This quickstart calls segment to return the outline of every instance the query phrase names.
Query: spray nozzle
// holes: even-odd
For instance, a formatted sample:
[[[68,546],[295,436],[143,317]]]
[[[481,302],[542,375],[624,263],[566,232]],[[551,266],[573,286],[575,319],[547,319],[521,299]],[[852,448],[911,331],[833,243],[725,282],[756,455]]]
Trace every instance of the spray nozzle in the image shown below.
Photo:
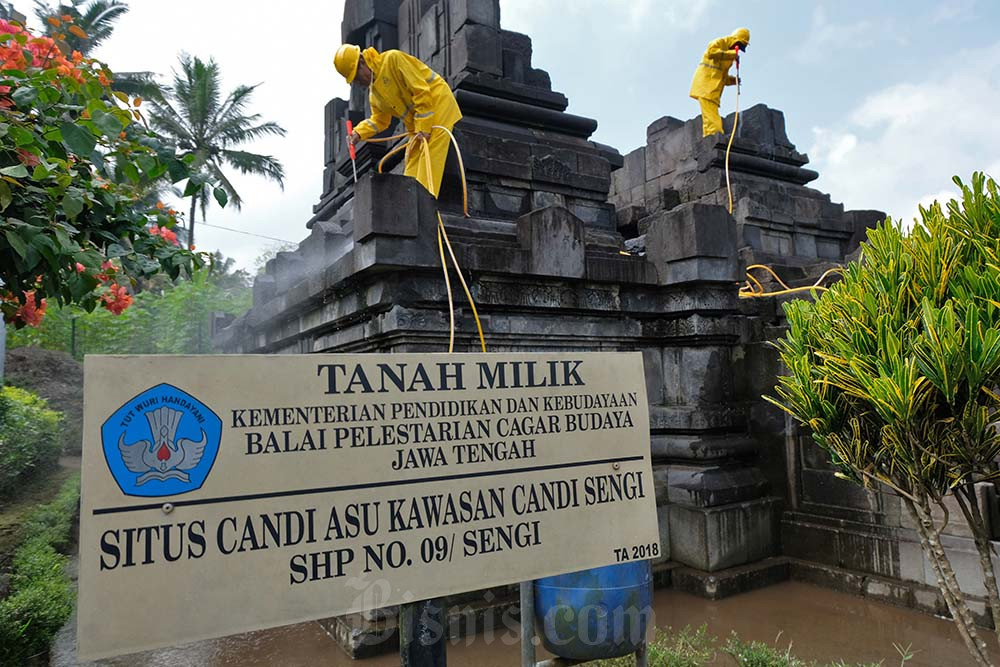
[[[352,120],[347,119],[346,122],[347,140],[350,158],[352,162],[352,168],[355,184],[358,181],[356,165],[356,147],[351,141],[351,137],[354,133]]]

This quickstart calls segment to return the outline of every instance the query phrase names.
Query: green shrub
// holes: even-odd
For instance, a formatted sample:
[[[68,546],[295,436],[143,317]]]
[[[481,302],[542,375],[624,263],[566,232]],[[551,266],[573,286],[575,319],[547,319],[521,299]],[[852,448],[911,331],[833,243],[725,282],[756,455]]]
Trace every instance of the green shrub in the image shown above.
[[[74,594],[70,579],[65,571],[67,557],[59,553],[57,549],[67,550],[71,542],[79,495],[79,477],[74,477],[66,482],[55,500],[50,504],[37,508],[25,522],[25,539],[15,554],[11,579],[12,589],[10,596],[0,601],[0,665],[23,665],[31,658],[47,651],[52,638],[72,613]]]
[[[21,479],[36,471],[56,465],[62,448],[61,431],[62,414],[49,409],[45,401],[32,393],[15,387],[0,387],[0,496],[7,495]]]
[[[34,553],[29,557],[36,562],[46,561],[48,566],[41,578],[36,579],[28,585],[20,585],[12,595],[0,602],[0,665],[22,665],[31,657],[47,651],[52,638],[70,616],[73,604],[73,594],[70,582],[63,572],[63,562],[65,557],[55,553],[52,548],[35,541],[28,550]]]
[[[73,544],[73,532],[79,504],[80,490],[80,481],[78,475],[66,481],[53,502],[39,507],[29,515],[24,524],[24,541],[40,540],[50,545],[59,553],[67,554]]]
[[[909,231],[891,220],[869,230],[859,260],[844,267],[844,277],[814,302],[797,300],[784,304],[789,330],[776,344],[788,374],[778,378],[777,398],[766,397],[808,428],[817,445],[827,451],[839,477],[899,497],[901,508],[909,515],[943,597],[975,664],[990,663],[990,652],[980,636],[962,587],[969,579],[958,577],[940,537],[950,519],[967,524],[980,557],[981,578],[992,617],[1000,619],[1000,590],[993,561],[988,513],[980,505],[977,482],[999,482],[1000,432],[997,428],[1000,379],[1000,185],[977,171],[968,185],[955,178],[962,195],[943,206],[938,202],[919,210],[920,216]]]

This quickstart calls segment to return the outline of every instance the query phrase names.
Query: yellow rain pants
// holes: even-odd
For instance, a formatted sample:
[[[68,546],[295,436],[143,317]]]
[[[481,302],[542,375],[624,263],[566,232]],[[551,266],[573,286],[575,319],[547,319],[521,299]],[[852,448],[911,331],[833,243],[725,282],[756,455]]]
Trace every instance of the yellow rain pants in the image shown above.
[[[450,143],[447,133],[432,126],[441,126],[450,129],[463,117],[450,88],[443,78],[418,59],[398,50],[390,50],[380,54],[370,46],[363,51],[362,56],[374,75],[368,97],[373,114],[355,128],[363,141],[388,128],[392,117],[400,118],[411,137],[412,147],[407,152],[404,174],[416,178],[434,197],[438,195]],[[427,173],[426,159],[418,142],[412,139],[416,133],[429,133],[431,173]]]
[[[703,128],[703,138],[715,134],[724,132],[723,124],[719,109],[720,109],[719,103],[707,98],[697,98],[700,105]]]

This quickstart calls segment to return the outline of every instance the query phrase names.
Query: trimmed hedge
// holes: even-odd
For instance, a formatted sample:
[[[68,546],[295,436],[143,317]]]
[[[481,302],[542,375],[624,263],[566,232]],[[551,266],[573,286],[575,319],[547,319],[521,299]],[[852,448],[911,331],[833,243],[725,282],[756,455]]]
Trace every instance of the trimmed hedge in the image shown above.
[[[60,413],[49,409],[45,400],[30,392],[16,387],[6,386],[0,388],[0,496],[8,495],[22,480],[34,472],[54,466],[57,462],[62,449],[62,417]]]
[[[20,665],[46,652],[52,639],[69,617],[73,609],[74,593],[71,581],[64,569],[68,559],[65,554],[73,544],[73,530],[78,510],[80,481],[78,476],[67,481],[54,501],[35,510],[27,519],[24,526],[25,539],[15,553],[11,583],[11,594],[0,602],[0,665]]]

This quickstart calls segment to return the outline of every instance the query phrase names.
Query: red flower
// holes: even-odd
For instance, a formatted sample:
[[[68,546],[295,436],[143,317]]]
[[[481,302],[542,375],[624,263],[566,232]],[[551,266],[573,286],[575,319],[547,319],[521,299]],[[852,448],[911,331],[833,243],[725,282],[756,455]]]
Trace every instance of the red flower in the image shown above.
[[[20,27],[13,24],[8,21],[0,19],[0,33],[4,33],[17,34],[23,32],[23,31]]]
[[[133,302],[133,298],[122,285],[111,285],[109,293],[101,297],[105,308],[114,314],[119,315],[127,309]]]
[[[46,300],[43,298],[40,303],[36,302],[35,294],[33,290],[24,292],[26,300],[16,311],[14,317],[15,321],[19,320],[28,326],[37,327],[39,326],[44,316],[46,308]]]
[[[165,227],[160,227],[156,224],[153,224],[150,228],[150,235],[159,236],[175,245],[179,245],[179,242],[176,233]]]
[[[85,267],[82,263],[78,262],[75,264],[75,268],[77,272],[78,273],[82,273],[85,271]]]
[[[33,167],[40,164],[40,158],[32,153],[22,148],[18,148],[16,151],[19,159],[26,167]]]

